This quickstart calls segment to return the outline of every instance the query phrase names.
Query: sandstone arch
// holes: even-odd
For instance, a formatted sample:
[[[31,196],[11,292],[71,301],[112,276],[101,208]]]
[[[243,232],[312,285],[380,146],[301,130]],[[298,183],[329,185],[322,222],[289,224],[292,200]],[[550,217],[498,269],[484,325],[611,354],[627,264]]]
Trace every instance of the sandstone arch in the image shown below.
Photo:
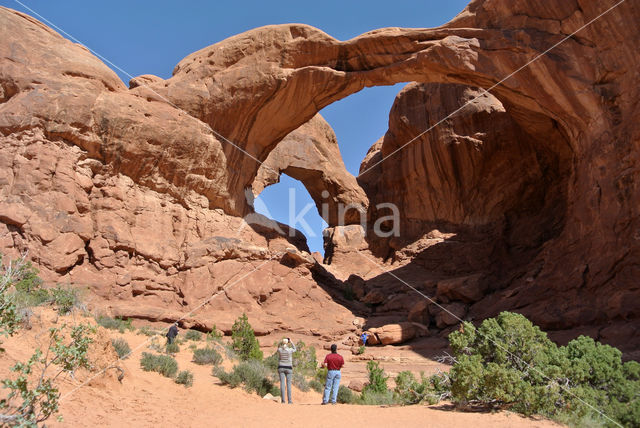
[[[150,85],[127,89],[115,74],[83,48],[68,41],[28,16],[0,8],[0,131],[2,135],[0,241],[3,248],[30,248],[54,278],[77,272],[95,284],[115,284],[111,297],[154,299],[172,307],[188,306],[197,284],[213,270],[193,262],[198,259],[251,262],[289,245],[276,238],[247,234],[247,239],[261,242],[258,247],[238,243],[239,253],[229,248],[230,236],[209,240],[206,236],[229,231],[249,209],[243,194],[256,177],[260,164],[224,139],[263,162],[285,136],[310,120],[323,106],[368,86],[399,82],[452,83],[487,89],[603,12],[609,6],[583,0],[534,2],[475,0],[452,22],[435,29],[382,29],[342,42],[306,25],[282,25],[253,30],[194,53],[179,63],[171,79],[139,78]],[[524,267],[505,266],[507,280],[481,304],[486,311],[513,307],[535,315],[535,321],[551,329],[590,324],[637,322],[640,255],[640,169],[637,161],[640,148],[638,57],[640,11],[637,2],[627,1],[491,91],[513,120],[542,152],[557,158],[563,178],[563,226],[537,248],[538,254]],[[136,262],[136,278],[120,278],[132,259]],[[264,293],[260,289],[246,303],[258,305]],[[635,329],[609,334],[633,338]],[[153,212],[163,212],[162,221],[153,220]],[[137,239],[143,229],[152,239]],[[443,220],[461,220],[455,212]],[[49,261],[47,253],[64,255]],[[336,187],[334,196],[347,193]]]

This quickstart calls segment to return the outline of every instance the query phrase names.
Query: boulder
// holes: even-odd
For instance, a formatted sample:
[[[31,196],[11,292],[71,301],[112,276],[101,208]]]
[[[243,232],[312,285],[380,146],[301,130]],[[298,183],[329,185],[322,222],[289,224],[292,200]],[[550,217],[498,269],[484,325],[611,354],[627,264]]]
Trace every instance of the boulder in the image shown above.
[[[467,306],[461,303],[457,302],[456,303],[446,304],[441,305],[444,309],[439,309],[436,314],[435,317],[436,324],[438,328],[443,328],[460,323],[460,320],[464,318],[467,312]]]
[[[455,278],[439,281],[437,284],[437,289],[436,298],[441,301],[445,299],[452,301],[458,300],[467,303],[472,303],[481,300],[484,296],[486,290],[481,281],[482,277],[481,273],[473,275]]]
[[[413,323],[403,322],[404,323],[388,324],[378,328],[373,328],[368,330],[375,335],[382,345],[400,344],[412,339],[416,336],[417,328]],[[367,344],[370,343],[368,338]]]

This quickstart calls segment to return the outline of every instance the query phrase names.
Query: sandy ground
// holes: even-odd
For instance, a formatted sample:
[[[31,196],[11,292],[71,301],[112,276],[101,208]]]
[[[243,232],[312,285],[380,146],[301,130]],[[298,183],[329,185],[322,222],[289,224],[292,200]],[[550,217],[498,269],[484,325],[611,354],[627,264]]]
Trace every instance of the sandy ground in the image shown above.
[[[181,346],[181,351],[176,357],[180,370],[190,369],[195,376],[192,388],[186,388],[156,373],[142,371],[139,362],[141,353],[147,350],[148,337],[131,332],[121,333],[104,329],[100,334],[105,338],[124,337],[132,348],[142,347],[121,364],[126,373],[121,383],[117,381],[114,369],[96,378],[87,385],[81,386],[90,374],[78,375],[76,381],[66,377],[59,384],[62,393],[60,408],[63,422],[47,421],[47,426],[72,427],[90,427],[94,426],[123,427],[127,426],[144,427],[215,427],[230,426],[249,427],[294,426],[317,427],[324,426],[419,427],[558,427],[559,425],[546,420],[525,418],[509,412],[477,413],[453,411],[446,404],[437,406],[396,406],[320,405],[321,395],[313,391],[305,392],[293,389],[293,405],[279,403],[250,394],[239,388],[233,389],[218,384],[218,380],[211,375],[211,366],[200,366],[191,362],[192,352],[188,349],[189,341]],[[46,339],[46,329],[56,317],[50,312],[42,313],[42,323],[3,341],[7,352],[0,357],[0,377],[8,377],[8,367],[18,360],[26,360],[36,345]],[[392,347],[375,349],[370,347],[366,352],[383,360],[381,364],[390,374],[402,370],[434,372],[441,365],[407,349],[394,352]],[[347,362],[343,376],[343,384],[348,384],[350,380],[363,378],[366,374],[366,361],[351,361],[352,357],[345,351]],[[68,319],[69,323],[89,320],[76,316],[76,320]],[[327,352],[318,347],[318,359]],[[269,337],[261,341],[269,344]],[[58,325],[65,319],[58,319]]]

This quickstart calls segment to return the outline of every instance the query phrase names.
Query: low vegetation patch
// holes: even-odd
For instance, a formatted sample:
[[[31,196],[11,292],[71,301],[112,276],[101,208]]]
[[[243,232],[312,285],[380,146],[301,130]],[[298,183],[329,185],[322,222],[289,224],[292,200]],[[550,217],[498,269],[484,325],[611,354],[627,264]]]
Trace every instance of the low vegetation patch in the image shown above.
[[[217,365],[221,363],[223,359],[220,353],[212,347],[208,346],[204,348],[195,349],[193,352],[193,362],[200,365],[205,365],[209,364],[213,365]]]
[[[193,380],[194,378],[193,373],[188,370],[183,370],[178,373],[175,379],[175,383],[184,385],[186,387],[191,387],[193,384]]]
[[[137,331],[136,334],[140,335],[144,335],[150,337],[158,335],[161,333],[157,331],[148,326],[142,326],[144,327],[140,327]]]
[[[201,332],[194,330],[188,330],[185,334],[185,339],[187,340],[194,341],[198,341],[202,340],[202,336],[203,336]]]
[[[170,354],[175,354],[179,352],[180,351],[180,347],[178,343],[174,341],[173,343],[166,343],[165,348],[165,353]]]
[[[228,385],[233,388],[243,385],[245,390],[250,393],[254,392],[261,396],[271,393],[275,396],[280,395],[280,390],[275,384],[273,378],[273,371],[268,368],[262,361],[250,360],[243,361],[233,367],[231,371],[227,372],[220,366],[214,367],[212,374],[218,378],[222,383]]]
[[[132,331],[135,330],[130,319],[125,320],[121,318],[113,318],[106,316],[98,316],[95,321],[101,326],[105,328],[113,330],[118,330],[121,334],[128,330]]]
[[[131,351],[130,347],[126,340],[125,340],[121,338],[117,338],[115,339],[111,339],[112,346],[113,346],[119,358],[124,359],[128,358],[129,354],[130,356]]]
[[[218,330],[215,324],[214,324],[211,331],[206,335],[206,340],[219,342],[223,339],[224,333]]]
[[[146,371],[152,371],[157,372],[166,377],[174,378],[178,370],[178,366],[177,362],[173,357],[166,355],[160,355],[143,352],[140,362],[142,369]]]

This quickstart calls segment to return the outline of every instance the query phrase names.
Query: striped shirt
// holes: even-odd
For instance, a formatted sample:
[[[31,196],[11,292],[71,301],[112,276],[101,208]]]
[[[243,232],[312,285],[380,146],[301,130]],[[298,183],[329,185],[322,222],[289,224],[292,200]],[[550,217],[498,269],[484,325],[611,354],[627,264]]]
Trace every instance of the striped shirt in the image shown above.
[[[290,347],[286,347],[280,346],[277,351],[279,355],[279,363],[278,368],[292,368],[292,355],[296,350],[295,346],[292,342]]]

